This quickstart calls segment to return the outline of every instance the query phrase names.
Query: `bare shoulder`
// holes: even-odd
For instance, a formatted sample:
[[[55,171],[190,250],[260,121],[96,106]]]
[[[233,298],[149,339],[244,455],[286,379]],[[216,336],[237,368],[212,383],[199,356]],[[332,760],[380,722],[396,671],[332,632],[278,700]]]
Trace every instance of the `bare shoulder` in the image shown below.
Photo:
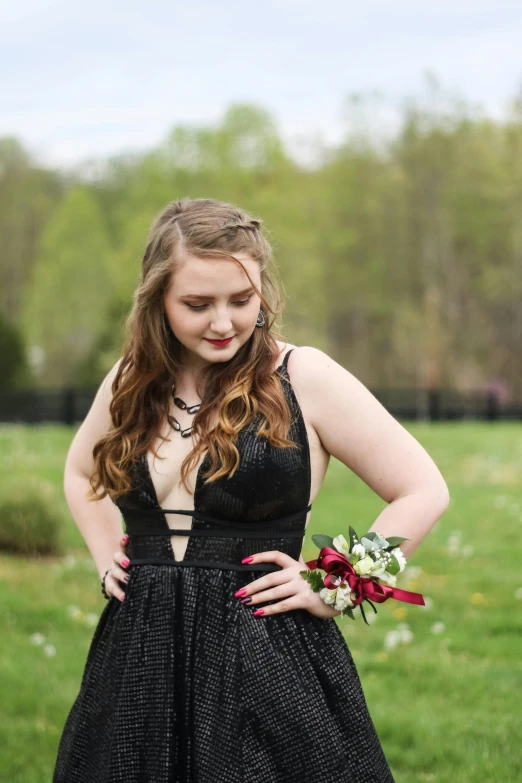
[[[429,489],[440,501],[441,505],[448,504],[449,494],[445,481],[431,458],[421,445],[385,408],[362,382],[355,376],[322,350],[309,346],[295,347],[288,361],[288,371],[293,386],[298,392],[301,404],[323,447],[328,453],[342,462],[361,478],[385,501],[390,502],[400,496]]]

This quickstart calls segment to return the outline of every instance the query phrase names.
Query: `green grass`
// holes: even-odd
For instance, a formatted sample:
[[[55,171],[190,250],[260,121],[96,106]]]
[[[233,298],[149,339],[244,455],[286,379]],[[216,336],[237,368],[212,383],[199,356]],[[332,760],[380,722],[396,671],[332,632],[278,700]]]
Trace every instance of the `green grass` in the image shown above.
[[[417,591],[430,599],[429,609],[391,600],[381,605],[370,627],[346,617],[337,619],[356,662],[369,708],[397,783],[517,783],[522,780],[520,708],[518,704],[522,686],[522,582],[519,541],[522,530],[522,437],[517,423],[405,424],[433,457],[449,485],[452,504],[409,561],[397,586]],[[78,691],[87,653],[97,619],[105,604],[99,588],[98,574],[72,518],[67,535],[68,557],[30,560],[0,555],[1,620],[0,681],[3,708],[0,712],[0,779],[16,783],[50,783],[61,729]],[[332,460],[323,488],[314,505],[303,552],[306,561],[318,554],[310,536],[318,531],[336,535],[352,524],[360,534],[369,528],[385,504],[368,487],[336,460]],[[60,501],[65,504],[61,487],[65,456],[74,431],[65,427],[0,427],[0,467],[4,482],[14,474],[34,472],[57,484]],[[413,635],[411,640],[386,649],[386,635],[405,622]],[[46,637],[42,645],[31,643],[35,632]],[[449,555],[449,541],[453,535],[457,554]],[[431,629],[436,622],[445,624],[438,634]],[[469,541],[474,550],[461,551]]]

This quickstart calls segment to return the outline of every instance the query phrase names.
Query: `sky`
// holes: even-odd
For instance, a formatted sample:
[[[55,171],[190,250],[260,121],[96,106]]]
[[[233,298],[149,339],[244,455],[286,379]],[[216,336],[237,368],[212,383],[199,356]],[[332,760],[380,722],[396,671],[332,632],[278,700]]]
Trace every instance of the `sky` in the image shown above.
[[[304,161],[309,138],[336,144],[347,130],[346,98],[351,94],[375,95],[368,121],[377,129],[397,127],[405,99],[426,96],[426,73],[432,73],[444,92],[476,105],[486,114],[501,119],[522,87],[522,2],[518,0],[439,0],[435,3],[421,3],[417,0],[365,0],[356,4],[348,0],[265,0],[257,3],[234,0],[141,1],[95,0],[83,4],[63,0],[3,0],[0,6],[0,136],[15,135],[42,164],[66,167],[120,153],[145,150],[161,143],[177,124],[206,125],[217,123],[229,106],[236,103],[254,104],[270,111],[290,152]]]

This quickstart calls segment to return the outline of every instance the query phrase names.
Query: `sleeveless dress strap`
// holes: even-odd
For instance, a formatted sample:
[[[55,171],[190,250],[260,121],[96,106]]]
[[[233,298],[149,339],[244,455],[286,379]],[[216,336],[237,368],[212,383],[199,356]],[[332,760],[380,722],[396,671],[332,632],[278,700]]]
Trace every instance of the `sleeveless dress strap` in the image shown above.
[[[282,367],[283,365],[286,369],[287,367],[288,358],[290,354],[294,349],[295,348],[292,348],[285,354],[282,365]]]

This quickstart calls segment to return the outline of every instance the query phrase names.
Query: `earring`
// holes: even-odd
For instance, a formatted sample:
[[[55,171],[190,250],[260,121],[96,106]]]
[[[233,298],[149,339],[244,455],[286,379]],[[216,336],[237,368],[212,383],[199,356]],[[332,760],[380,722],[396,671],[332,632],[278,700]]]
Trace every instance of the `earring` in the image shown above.
[[[256,323],[256,327],[261,327],[265,325],[266,321],[264,313],[262,309],[260,309]]]

